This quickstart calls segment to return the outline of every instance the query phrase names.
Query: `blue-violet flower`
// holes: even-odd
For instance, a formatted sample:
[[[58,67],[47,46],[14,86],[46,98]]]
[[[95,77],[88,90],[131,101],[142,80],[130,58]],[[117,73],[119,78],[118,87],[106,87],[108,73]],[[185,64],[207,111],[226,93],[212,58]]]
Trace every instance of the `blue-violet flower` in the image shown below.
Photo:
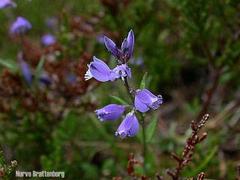
[[[139,123],[134,113],[134,111],[133,111],[129,113],[128,113],[125,118],[120,125],[117,130],[115,134],[116,136],[120,136],[122,138],[128,137],[132,137],[136,135],[139,129]]]
[[[89,68],[84,77],[86,81],[92,78],[93,77],[97,80],[101,82],[112,81],[116,80],[115,75],[112,71],[107,65],[106,63],[99,59],[94,56],[93,59],[93,61],[88,65],[88,69]]]
[[[32,28],[32,26],[29,21],[22,17],[18,17],[15,22],[14,21],[10,28],[10,33],[15,34],[19,34],[17,35],[25,33],[26,31]]]
[[[97,116],[99,120],[100,118],[100,121],[115,120],[122,116],[122,115],[125,110],[125,106],[121,105],[114,104],[110,104],[102,108],[95,111],[95,112]]]
[[[156,110],[163,102],[162,96],[160,95],[156,96],[150,92],[150,91],[146,89],[141,89],[143,90],[137,89],[139,90],[136,90],[135,98],[135,102],[134,103],[136,109],[141,112],[144,113],[151,109]]]
[[[50,34],[46,34],[42,36],[41,41],[44,46],[48,46],[52,45],[56,43],[56,39],[54,35]]]
[[[113,41],[109,38],[105,36],[104,38],[104,42],[107,49],[111,54],[124,63],[125,63],[131,58],[133,54],[134,44],[134,34],[132,30],[130,30],[128,34],[127,38],[124,39],[121,46],[121,49],[119,49]]]
[[[0,9],[2,9],[12,7],[16,7],[16,3],[15,3],[10,0],[1,0],[0,3]]]

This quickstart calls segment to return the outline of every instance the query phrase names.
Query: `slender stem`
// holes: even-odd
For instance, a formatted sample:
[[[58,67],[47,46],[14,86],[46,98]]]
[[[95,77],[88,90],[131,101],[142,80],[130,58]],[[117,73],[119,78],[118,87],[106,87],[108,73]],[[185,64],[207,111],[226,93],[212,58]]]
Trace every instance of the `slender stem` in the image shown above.
[[[138,117],[140,117],[142,129],[143,146],[142,148],[143,154],[143,158],[145,162],[146,159],[147,149],[146,137],[145,126],[145,122],[144,117],[142,113],[137,112]],[[132,93],[132,91],[129,85],[127,77],[124,77],[123,81],[129,96],[131,99],[133,106],[134,104],[134,97]],[[146,172],[146,166],[144,161],[143,163],[144,172]]]
[[[124,77],[123,82],[124,80],[124,84],[128,93],[129,97],[130,97],[133,104],[134,104],[134,98],[132,94],[132,90],[131,90],[128,82],[127,77]]]

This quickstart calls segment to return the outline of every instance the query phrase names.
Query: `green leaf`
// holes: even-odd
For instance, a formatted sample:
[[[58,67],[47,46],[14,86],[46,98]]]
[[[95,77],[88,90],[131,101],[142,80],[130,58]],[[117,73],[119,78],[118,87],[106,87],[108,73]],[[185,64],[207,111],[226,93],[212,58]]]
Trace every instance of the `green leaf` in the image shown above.
[[[158,120],[156,115],[151,122],[149,124],[146,129],[146,142],[150,142],[153,136],[156,129],[157,124]]]
[[[187,174],[187,176],[194,176],[205,169],[205,167],[206,169],[209,162],[210,162],[218,150],[218,146],[214,146],[202,161],[203,162],[199,165],[195,167],[198,167],[196,168]]]
[[[17,72],[18,68],[18,67],[17,63],[11,60],[7,59],[0,59],[0,65],[2,65],[2,66],[7,68],[12,72]]]
[[[39,62],[37,66],[35,71],[35,75],[36,79],[38,79],[42,71],[45,60],[45,59],[46,58],[42,57]]]
[[[140,89],[144,89],[146,86],[147,74],[149,73],[145,72],[145,74],[144,74],[140,84]]]
[[[116,96],[110,96],[110,97],[123,105],[128,105],[128,103],[124,100],[123,99]]]

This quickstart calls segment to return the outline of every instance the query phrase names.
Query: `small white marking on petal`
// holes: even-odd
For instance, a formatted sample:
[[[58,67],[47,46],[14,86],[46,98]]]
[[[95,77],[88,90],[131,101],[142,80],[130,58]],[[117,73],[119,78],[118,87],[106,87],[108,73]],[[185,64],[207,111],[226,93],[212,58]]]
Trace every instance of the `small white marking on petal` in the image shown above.
[[[89,80],[93,77],[89,69],[88,70],[85,74],[84,77],[85,81]]]

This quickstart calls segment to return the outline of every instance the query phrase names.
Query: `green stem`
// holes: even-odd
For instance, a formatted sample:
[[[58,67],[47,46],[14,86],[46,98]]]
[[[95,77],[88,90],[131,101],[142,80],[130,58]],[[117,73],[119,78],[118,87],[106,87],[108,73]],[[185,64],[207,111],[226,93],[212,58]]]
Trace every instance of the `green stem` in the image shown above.
[[[143,167],[145,173],[146,171],[146,167],[145,163],[147,151],[146,135],[145,128],[145,122],[144,117],[142,113],[137,112],[138,117],[140,117],[141,124],[142,128],[142,135],[143,141],[143,145],[142,149],[144,162],[143,163]],[[132,91],[129,85],[127,77],[124,77],[123,82],[124,80],[124,84],[129,96],[131,99],[133,106],[134,104],[134,94],[133,96]]]

